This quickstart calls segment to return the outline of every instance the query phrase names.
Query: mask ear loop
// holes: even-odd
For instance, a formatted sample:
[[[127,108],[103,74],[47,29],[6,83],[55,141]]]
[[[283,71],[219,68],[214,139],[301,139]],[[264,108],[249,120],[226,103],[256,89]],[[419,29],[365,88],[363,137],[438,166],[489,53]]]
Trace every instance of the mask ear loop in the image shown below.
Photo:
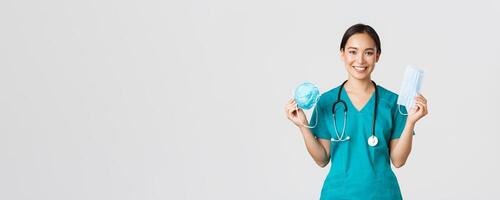
[[[317,97],[315,103],[316,101],[315,110],[314,112],[316,116],[315,118],[315,122],[314,126],[309,126],[304,124],[300,124],[303,126],[309,128],[315,128],[317,126],[318,122],[318,104],[317,104],[321,95]]]
[[[408,113],[404,114],[405,113],[401,112],[401,105],[398,104],[398,110],[400,114],[405,116],[409,114]]]

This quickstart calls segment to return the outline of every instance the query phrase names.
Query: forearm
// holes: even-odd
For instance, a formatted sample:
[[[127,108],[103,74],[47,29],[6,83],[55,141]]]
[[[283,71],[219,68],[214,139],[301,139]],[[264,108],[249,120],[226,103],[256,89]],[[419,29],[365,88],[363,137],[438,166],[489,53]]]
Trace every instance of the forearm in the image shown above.
[[[304,139],[305,144],[308,151],[311,156],[316,163],[321,167],[323,167],[327,165],[330,159],[328,153],[320,142],[319,139],[314,136],[309,128],[305,127],[301,127],[300,130]]]
[[[415,125],[415,123],[409,122],[407,122],[401,136],[393,149],[391,149],[391,159],[395,167],[399,168],[400,167],[404,165],[406,161],[410,154],[412,148],[413,132]]]

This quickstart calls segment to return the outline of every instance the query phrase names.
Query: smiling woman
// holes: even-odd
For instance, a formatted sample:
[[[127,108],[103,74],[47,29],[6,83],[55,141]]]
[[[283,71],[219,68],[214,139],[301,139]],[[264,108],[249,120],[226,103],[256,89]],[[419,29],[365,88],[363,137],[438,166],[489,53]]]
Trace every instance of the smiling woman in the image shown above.
[[[381,53],[381,49],[380,40],[377,34],[374,29],[366,25],[359,24],[353,26],[347,30],[342,39],[340,47],[341,57],[342,61],[345,63],[346,69],[349,73],[357,79],[365,79],[369,77],[375,66],[375,63],[378,62]]]
[[[402,167],[410,154],[412,144],[413,132],[416,122],[427,114],[427,101],[421,94],[415,98],[415,105],[409,112],[408,116],[399,114],[397,102],[398,95],[378,85],[371,79],[371,75],[380,57],[381,51],[380,39],[372,27],[362,24],[356,24],[348,29],[343,36],[340,47],[340,57],[344,64],[349,77],[338,87],[332,89],[322,94],[312,116],[311,122],[316,122],[314,127],[306,126],[308,121],[304,113],[293,99],[285,107],[288,119],[298,126],[303,136],[308,152],[320,167],[324,167],[331,162],[329,174],[325,180],[321,193],[321,199],[376,199],[391,200],[402,199],[402,197],[397,179],[391,168],[391,162],[397,168]],[[337,127],[336,124],[345,124],[344,127]],[[340,137],[338,132],[343,132]],[[346,136],[342,138],[344,131]]]

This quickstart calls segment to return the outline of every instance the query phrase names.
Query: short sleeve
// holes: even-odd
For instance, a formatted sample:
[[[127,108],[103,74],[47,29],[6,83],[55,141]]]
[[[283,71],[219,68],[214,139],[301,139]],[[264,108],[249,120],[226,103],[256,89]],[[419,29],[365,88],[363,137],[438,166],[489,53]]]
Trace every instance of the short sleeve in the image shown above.
[[[396,139],[400,138],[403,131],[405,127],[407,118],[407,115],[403,115],[403,114],[407,114],[407,111],[405,107],[397,104],[396,103],[393,107],[392,111],[393,119],[393,125],[391,135],[391,139]],[[415,132],[413,132],[413,135],[415,135]]]
[[[310,129],[314,136],[318,137],[318,138],[330,140],[331,136],[329,132],[328,132],[326,120],[327,115],[326,113],[319,103],[315,105],[315,107],[312,114],[311,119],[308,125],[314,128],[310,128]]]

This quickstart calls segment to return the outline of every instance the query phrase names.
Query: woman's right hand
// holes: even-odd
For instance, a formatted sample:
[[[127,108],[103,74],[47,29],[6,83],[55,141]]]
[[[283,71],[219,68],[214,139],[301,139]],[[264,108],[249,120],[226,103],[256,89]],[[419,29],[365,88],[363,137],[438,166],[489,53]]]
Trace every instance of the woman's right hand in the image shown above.
[[[297,104],[293,98],[287,103],[287,104],[285,107],[285,111],[288,119],[294,123],[294,124],[300,128],[301,127],[305,125],[308,125],[308,121],[303,110],[297,107]]]

